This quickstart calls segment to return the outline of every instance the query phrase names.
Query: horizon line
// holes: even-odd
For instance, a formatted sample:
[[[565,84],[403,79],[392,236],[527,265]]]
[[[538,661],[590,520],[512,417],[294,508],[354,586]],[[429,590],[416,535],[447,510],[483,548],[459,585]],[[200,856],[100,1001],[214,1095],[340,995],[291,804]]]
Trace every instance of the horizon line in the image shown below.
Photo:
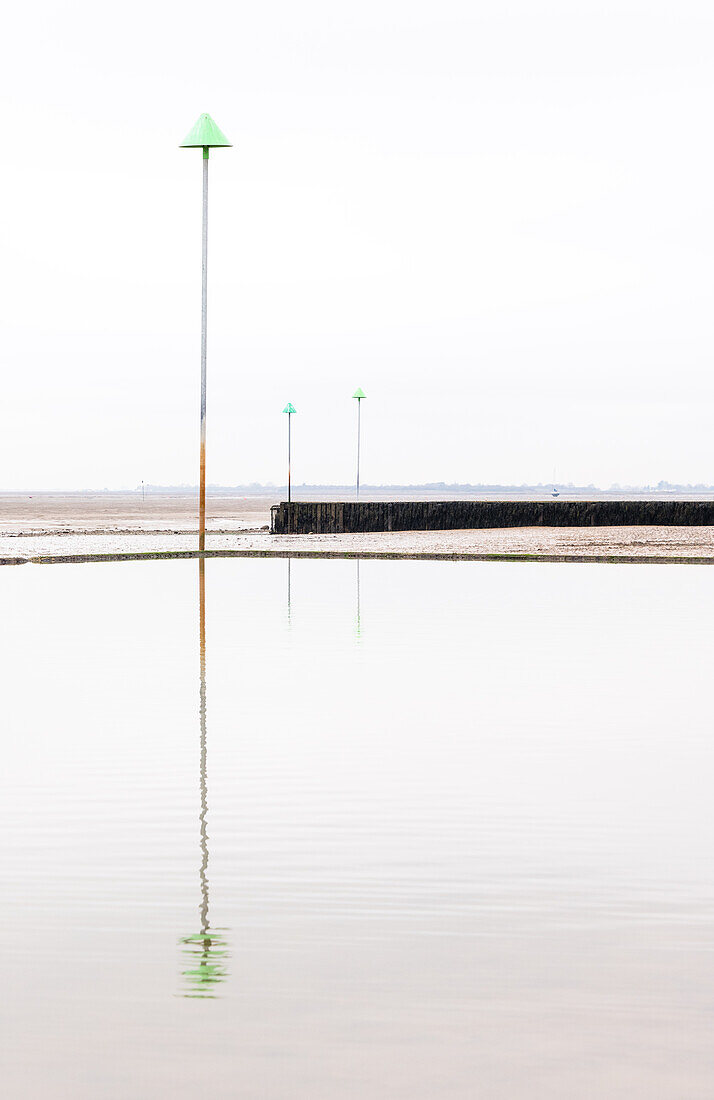
[[[613,483],[606,487],[598,486],[593,483],[579,484],[554,481],[541,482],[503,483],[430,482],[414,483],[365,483],[360,486],[362,491],[415,490],[476,492],[513,491],[540,491],[556,489],[567,492],[595,491],[604,493],[615,492],[680,492],[685,491],[714,492],[714,484],[698,483],[675,483],[661,480],[656,484],[641,485]],[[149,492],[193,493],[198,491],[198,485],[188,484],[168,484],[141,483],[135,487],[109,488],[52,488],[0,489],[0,495],[69,494],[119,494]],[[207,486],[209,492],[237,492],[257,494],[266,493],[270,494],[282,492],[286,486],[282,484],[252,482],[247,484],[225,485],[214,483]],[[354,483],[304,483],[295,483],[295,488],[307,491],[318,491],[322,490],[354,492]]]

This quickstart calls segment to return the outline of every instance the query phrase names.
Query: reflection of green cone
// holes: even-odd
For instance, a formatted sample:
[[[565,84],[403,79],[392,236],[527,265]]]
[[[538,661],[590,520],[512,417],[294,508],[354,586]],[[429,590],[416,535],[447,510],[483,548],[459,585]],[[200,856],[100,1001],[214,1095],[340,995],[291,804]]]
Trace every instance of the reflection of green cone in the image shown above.
[[[199,933],[182,938],[180,942],[185,947],[185,953],[193,965],[182,972],[186,982],[185,997],[211,998],[216,996],[215,986],[224,981],[227,976],[227,966],[222,960],[229,956],[225,937],[215,932]]]

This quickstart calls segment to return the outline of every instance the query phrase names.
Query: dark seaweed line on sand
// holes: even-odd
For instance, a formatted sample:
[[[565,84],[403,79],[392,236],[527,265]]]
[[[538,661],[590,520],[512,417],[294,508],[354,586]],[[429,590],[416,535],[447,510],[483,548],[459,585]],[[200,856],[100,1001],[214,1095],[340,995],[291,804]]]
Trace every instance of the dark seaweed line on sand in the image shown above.
[[[235,549],[231,550],[186,551],[166,551],[62,555],[44,555],[29,557],[0,557],[0,565],[39,564],[75,564],[79,563],[210,558],[257,558],[385,560],[507,562],[571,563],[584,564],[628,564],[651,565],[669,564],[692,565],[714,565],[714,556],[612,555],[590,554],[481,553],[455,552],[444,551],[422,552],[355,550],[257,550]]]

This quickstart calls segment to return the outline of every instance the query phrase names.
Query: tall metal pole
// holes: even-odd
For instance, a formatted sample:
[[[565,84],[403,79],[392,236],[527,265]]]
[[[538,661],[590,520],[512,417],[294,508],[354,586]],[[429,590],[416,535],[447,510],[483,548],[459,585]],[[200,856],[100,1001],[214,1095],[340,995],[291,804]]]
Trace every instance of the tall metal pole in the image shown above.
[[[288,503],[291,503],[291,417],[292,413],[288,413],[288,486],[287,484],[288,492]]]
[[[199,495],[199,551],[205,551],[206,464],[206,388],[207,376],[206,372],[207,352],[207,236],[208,214],[208,178],[209,146],[204,146],[203,151],[203,187],[202,210],[202,283],[201,378],[200,431],[200,472]]]
[[[360,474],[360,452],[361,430],[361,399],[358,399],[357,430],[357,466],[356,489],[356,494],[358,500],[359,498]]]
[[[291,416],[297,411],[289,401],[282,412],[288,416],[288,461],[287,484],[287,495],[288,503],[291,503]]]
[[[357,400],[357,406],[358,410],[357,417],[357,463],[356,486],[356,496],[359,500],[360,478],[360,454],[361,432],[361,400],[366,397],[361,388],[358,388],[353,395],[353,399]]]
[[[200,412],[199,507],[199,552],[205,551],[206,508],[206,371],[207,349],[207,233],[208,211],[208,164],[210,148],[223,147],[230,147],[230,143],[208,114],[202,114],[182,144],[182,148],[201,148],[203,160],[202,229],[202,298],[201,321],[201,389]]]

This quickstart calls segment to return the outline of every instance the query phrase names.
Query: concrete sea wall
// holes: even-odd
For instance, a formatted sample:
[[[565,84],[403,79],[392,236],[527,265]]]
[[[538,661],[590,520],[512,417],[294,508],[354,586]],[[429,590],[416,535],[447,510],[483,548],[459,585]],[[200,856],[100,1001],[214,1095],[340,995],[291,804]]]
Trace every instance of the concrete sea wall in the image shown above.
[[[617,526],[714,526],[714,501],[649,500],[641,501],[552,501],[544,502],[514,501],[290,502],[273,506],[271,510],[271,532],[278,534],[342,533],[465,529],[476,528]]]

